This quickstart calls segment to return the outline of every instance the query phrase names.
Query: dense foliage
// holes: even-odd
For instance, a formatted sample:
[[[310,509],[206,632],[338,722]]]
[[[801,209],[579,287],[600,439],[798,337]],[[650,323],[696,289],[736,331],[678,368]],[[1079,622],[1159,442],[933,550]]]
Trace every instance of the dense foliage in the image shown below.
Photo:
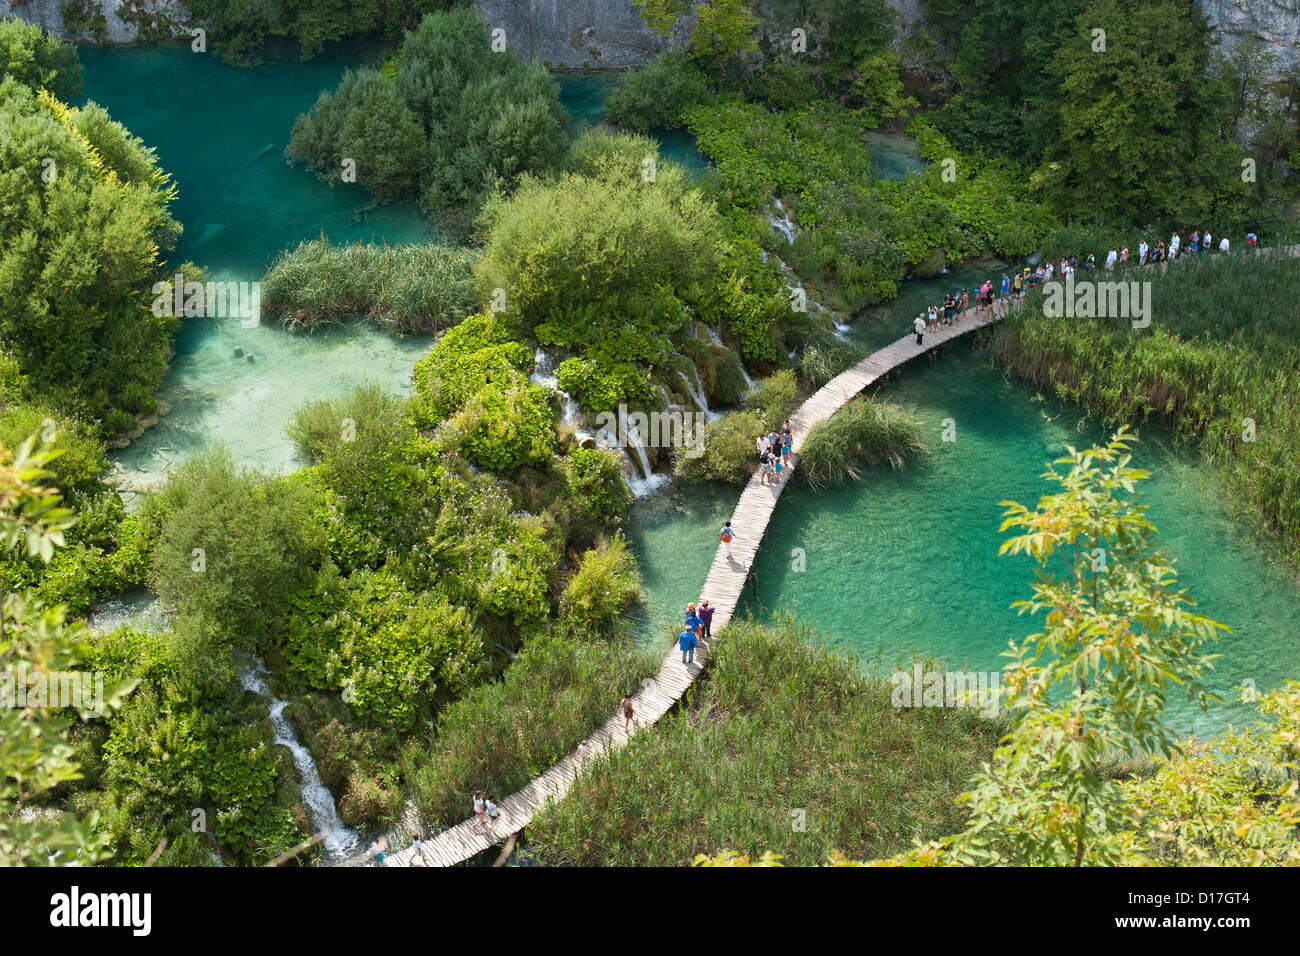
[[[149,149],[94,104],[72,110],[45,92],[36,93],[11,77],[0,82],[0,207],[10,210],[0,221],[0,338],[36,393],[58,394],[60,410],[95,421],[104,435],[133,428],[133,415],[154,408],[153,394],[166,370],[175,318],[151,313],[151,287],[164,271],[158,252],[171,247],[180,229],[167,210],[174,190]]]
[[[304,162],[328,182],[358,182],[378,197],[419,196],[422,205],[453,231],[466,232],[485,196],[499,184],[510,185],[523,173],[550,171],[565,151],[567,117],[558,100],[558,85],[541,64],[521,61],[513,51],[492,52],[486,26],[471,9],[429,14],[404,40],[391,70],[363,69],[347,73],[335,92],[323,92],[311,111],[297,117],[285,155]]]
[[[0,79],[10,77],[34,90],[45,89],[54,97],[65,102],[81,92],[81,69],[74,47],[57,39],[42,27],[14,17],[0,17]]]

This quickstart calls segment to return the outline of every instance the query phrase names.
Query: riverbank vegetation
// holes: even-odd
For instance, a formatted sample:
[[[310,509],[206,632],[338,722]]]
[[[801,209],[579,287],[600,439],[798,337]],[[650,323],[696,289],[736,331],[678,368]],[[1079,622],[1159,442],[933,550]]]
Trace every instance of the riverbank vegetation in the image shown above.
[[[1300,273],[1291,257],[1245,251],[1241,254],[1170,263],[1165,272],[1135,271],[1121,278],[1151,281],[1150,328],[1134,329],[1129,319],[1103,318],[1044,319],[1040,291],[987,334],[987,348],[1004,364],[1054,396],[1080,404],[1106,422],[1134,422],[1149,419],[1163,422],[1215,464],[1240,507],[1295,560],[1300,558],[1300,432],[1293,399],[1300,385],[1300,320],[1293,309],[1260,312],[1261,302],[1291,302],[1300,292]]]
[[[478,301],[473,282],[473,270],[478,257],[471,249],[438,244],[382,245],[371,243],[335,244],[321,239],[306,241],[278,256],[263,280],[261,305],[264,313],[277,317],[288,329],[310,331],[327,324],[364,316],[393,334],[431,334],[455,324],[475,310]]]
[[[588,866],[673,866],[724,844],[739,850],[771,848],[796,864],[817,864],[835,849],[860,857],[886,856],[930,835],[952,832],[964,818],[955,800],[963,781],[993,752],[1000,726],[967,709],[895,709],[888,679],[864,674],[859,664],[822,648],[805,626],[783,619],[770,627],[733,620],[711,655],[709,669],[676,710],[587,766],[565,799],[539,813],[528,830],[529,848],[548,864]]]
[[[543,173],[556,167],[566,148],[567,117],[558,99],[558,84],[540,63],[521,61],[513,51],[492,52],[486,27],[472,9],[427,15],[404,39],[393,60],[382,71],[368,67],[347,74],[334,93],[323,92],[310,112],[297,117],[285,156],[303,161],[328,183],[357,182],[379,198],[418,196],[422,206],[453,233],[466,234],[485,197],[498,184],[507,188],[525,173]]]

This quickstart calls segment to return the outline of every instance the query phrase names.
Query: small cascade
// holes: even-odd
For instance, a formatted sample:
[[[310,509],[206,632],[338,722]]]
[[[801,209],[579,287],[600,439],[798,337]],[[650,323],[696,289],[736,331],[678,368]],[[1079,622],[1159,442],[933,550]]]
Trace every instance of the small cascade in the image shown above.
[[[697,410],[704,413],[709,422],[721,417],[721,413],[713,412],[709,406],[701,385],[698,380],[693,384],[685,374],[678,369],[678,373],[696,405]]]
[[[627,440],[636,455],[636,461],[640,463],[641,476],[637,478],[635,464],[625,448],[623,453],[628,458],[631,474],[627,482],[635,497],[643,497],[652,493],[670,480],[670,475],[655,473],[651,468],[643,439],[634,424],[628,423],[626,429]]]
[[[550,356],[538,346],[534,354],[534,369],[529,375],[529,381],[535,385],[552,388],[558,391],[556,378],[554,374],[553,363]]]
[[[565,392],[557,390],[562,402],[562,411],[561,424],[577,428],[579,421],[580,408],[578,401]]]
[[[775,199],[772,205],[775,211],[766,211],[767,222],[785,237],[788,244],[793,244],[798,233],[798,228],[779,199]]]
[[[116,597],[103,600],[93,606],[86,622],[88,629],[96,633],[107,633],[127,625],[137,630],[152,633],[159,633],[166,629],[165,615],[156,594],[144,588],[139,588]]]
[[[353,829],[344,825],[338,815],[333,795],[322,782],[311,754],[299,741],[283,712],[286,702],[275,697],[260,675],[269,672],[264,662],[255,658],[253,665],[246,667],[240,676],[242,686],[269,700],[269,717],[275,734],[274,743],[286,746],[290,751],[300,779],[300,792],[314,831],[325,835],[322,844],[327,860],[341,859],[360,845],[360,835]]]

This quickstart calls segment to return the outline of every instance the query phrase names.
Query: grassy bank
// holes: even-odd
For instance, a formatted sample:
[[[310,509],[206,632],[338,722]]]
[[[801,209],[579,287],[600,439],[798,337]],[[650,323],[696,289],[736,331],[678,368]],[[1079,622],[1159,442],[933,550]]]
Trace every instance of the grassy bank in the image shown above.
[[[1107,423],[1161,420],[1218,466],[1225,485],[1243,510],[1255,516],[1260,528],[1279,541],[1293,562],[1300,558],[1300,418],[1297,414],[1300,374],[1300,310],[1293,308],[1262,309],[1266,303],[1294,303],[1300,295],[1300,269],[1294,259],[1246,253],[1174,263],[1163,275],[1153,269],[1134,271],[1129,278],[1151,281],[1151,325],[1135,330],[1128,319],[1098,318],[1045,319],[1040,297],[1032,297],[985,337],[985,346],[1004,364],[1055,397],[1082,405]]]
[[[992,753],[999,728],[966,710],[937,708],[899,711],[891,705],[888,681],[862,675],[857,663],[821,649],[803,626],[783,621],[772,627],[737,622],[718,645],[705,679],[689,692],[682,707],[634,737],[625,748],[602,757],[581,774],[566,800],[542,812],[528,830],[531,844],[547,863],[574,865],[681,865],[722,845],[744,853],[772,849],[793,864],[818,864],[835,848],[859,859],[895,853],[912,842],[958,830],[963,816],[954,800],[978,765]]]

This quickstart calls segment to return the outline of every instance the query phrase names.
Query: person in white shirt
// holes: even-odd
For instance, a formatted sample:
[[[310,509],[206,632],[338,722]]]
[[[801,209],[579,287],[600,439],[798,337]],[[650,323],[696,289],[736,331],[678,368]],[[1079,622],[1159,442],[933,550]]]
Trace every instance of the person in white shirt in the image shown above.
[[[1227,236],[1224,236],[1219,243],[1219,251],[1224,254],[1229,253],[1229,240]]]
[[[1118,257],[1115,248],[1110,246],[1105,262],[1105,266],[1108,271],[1113,269]]]
[[[1181,241],[1179,235],[1175,232],[1172,237],[1169,248],[1169,258],[1173,260],[1177,258]]]
[[[914,321],[914,329],[916,333],[916,342],[918,345],[923,344],[923,335],[926,330],[926,322],[923,316],[918,315]]]
[[[1051,281],[1053,277],[1054,273],[1054,265],[1049,261],[1047,264],[1045,272],[1045,281]]]
[[[1204,235],[1204,239],[1201,248],[1203,250],[1213,250],[1211,232],[1207,229]]]
[[[1139,245],[1139,264],[1144,265],[1149,251],[1149,247],[1144,238]]]

